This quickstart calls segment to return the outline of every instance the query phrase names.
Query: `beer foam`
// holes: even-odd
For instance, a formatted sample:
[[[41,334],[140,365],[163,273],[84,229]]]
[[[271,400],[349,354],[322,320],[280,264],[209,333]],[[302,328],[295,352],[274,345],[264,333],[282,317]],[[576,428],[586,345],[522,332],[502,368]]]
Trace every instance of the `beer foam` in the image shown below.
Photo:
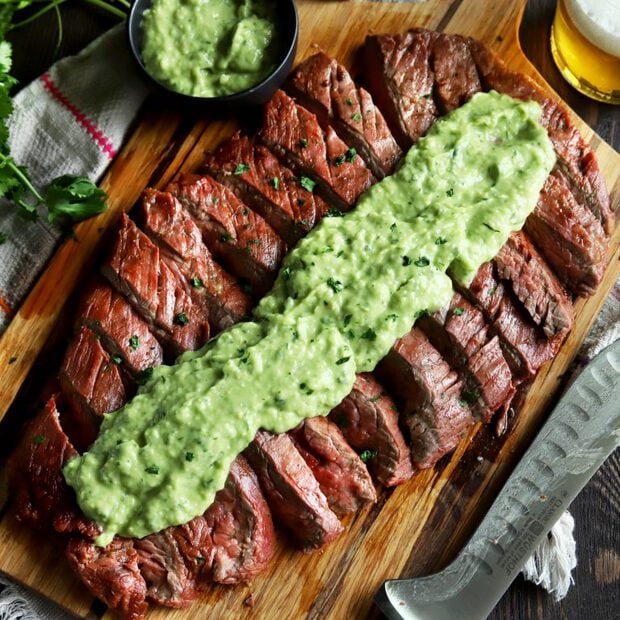
[[[620,57],[620,0],[565,0],[565,5],[568,13],[575,25],[584,36],[596,46],[612,56]]]

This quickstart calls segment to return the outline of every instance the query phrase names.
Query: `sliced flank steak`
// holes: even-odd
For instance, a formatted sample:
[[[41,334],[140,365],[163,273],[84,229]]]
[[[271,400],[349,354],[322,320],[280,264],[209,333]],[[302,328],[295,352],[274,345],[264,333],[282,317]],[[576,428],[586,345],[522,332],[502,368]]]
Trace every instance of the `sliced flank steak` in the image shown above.
[[[116,238],[111,256],[102,268],[102,272],[115,288],[125,297],[156,333],[166,343],[172,354],[177,355],[188,350],[196,350],[208,340],[210,330],[208,320],[193,303],[184,286],[161,259],[159,248],[124,214],[119,232]]]
[[[232,137],[219,145],[215,152],[207,155],[205,168],[209,174],[228,187],[246,204],[262,216],[289,245],[293,245],[303,236],[312,229],[329,210],[329,205],[315,193],[303,187],[298,177],[287,167],[281,164],[275,156],[264,146],[256,142],[254,138],[237,132]]]
[[[59,374],[60,383],[67,398],[74,407],[91,415],[95,418],[100,418],[106,413],[114,411],[121,407],[128,399],[119,366],[124,362],[120,356],[111,356],[102,348],[100,337],[83,325],[73,337],[65,355]]]
[[[587,145],[572,121],[566,108],[556,99],[548,96],[535,82],[526,76],[509,70],[503,62],[495,53],[478,41],[470,39],[469,46],[475,61],[485,89],[493,89],[519,99],[537,101],[543,108],[541,122],[547,130],[560,161],[560,165],[569,182],[569,186],[575,198],[592,212],[602,225],[607,235],[612,233],[614,222],[614,216],[611,209],[609,196],[595,156],[591,148]]]
[[[362,373],[357,375],[352,391],[339,405],[330,412],[329,417],[339,427],[348,443],[359,453],[374,477],[383,485],[389,487],[398,485],[411,478],[414,472],[411,459],[411,453],[398,424],[398,413],[395,403],[385,391],[382,385],[369,373]]]
[[[251,299],[236,281],[214,261],[209,251],[202,241],[201,233],[192,218],[172,194],[148,189],[144,192],[143,209],[143,219],[145,231],[163,248],[162,257],[168,266],[186,286],[186,291],[197,305],[204,307],[215,334],[249,316],[252,304]]]
[[[298,173],[301,184],[311,192],[317,184],[317,190],[332,204],[342,210],[348,210],[353,206],[359,196],[375,182],[375,178],[356,151],[345,144],[329,126],[324,134],[316,116],[297,104],[280,89],[264,108],[264,120],[258,136],[278,157],[282,158]]]
[[[100,337],[105,349],[117,358],[122,358],[122,366],[134,375],[163,362],[163,352],[161,346],[150,330],[147,323],[135,312],[126,300],[103,281],[98,280],[81,303],[78,313],[78,320]]]
[[[511,291],[499,278],[494,263],[485,263],[478,271],[475,277],[467,289],[462,290],[463,295],[469,298],[482,312],[487,320],[492,326],[492,331],[499,336],[505,357],[512,370],[515,384],[533,377],[542,365],[554,357],[560,346],[564,336],[560,334],[548,339],[541,328],[535,324],[527,312],[514,297]]]
[[[67,461],[78,454],[61,426],[55,396],[52,396],[28,425],[7,463],[7,471],[17,519],[37,528],[53,527],[58,532],[79,532],[86,536],[96,536],[100,530],[93,522],[85,518],[80,512],[72,492],[64,480],[62,469]]]
[[[392,132],[401,147],[406,150],[420,137],[424,135],[440,114],[433,96],[433,85],[435,77],[430,62],[431,51],[438,34],[424,29],[416,29],[397,35],[368,35],[364,48],[365,58],[365,77],[374,100],[384,114]]]
[[[402,401],[404,420],[411,434],[411,450],[414,463],[420,468],[432,467],[440,458],[454,449],[461,438],[474,421],[468,405],[462,398],[463,386],[456,373],[450,367],[419,328],[415,327],[406,335],[397,341],[388,354],[378,365],[379,376]]]
[[[300,453],[312,471],[332,510],[339,516],[356,511],[367,503],[376,501],[376,493],[368,471],[362,460],[347,442],[338,426],[325,417],[319,416],[305,420],[299,427],[290,433]]]
[[[143,620],[148,608],[146,601],[147,586],[139,570],[139,557],[132,540],[116,537],[107,547],[99,547],[92,542],[75,536],[69,542],[66,552],[70,564],[91,593],[120,615],[125,620]]]
[[[480,311],[459,294],[455,293],[449,305],[440,311],[419,319],[417,326],[422,329],[432,344],[441,354],[452,368],[458,372],[463,382],[464,388],[461,394],[461,399],[466,401],[477,419],[488,423],[497,411],[507,409],[515,392],[510,368],[502,352],[498,338],[489,336],[489,329]]]
[[[217,493],[215,501],[204,514],[183,525],[170,527],[133,542],[139,556],[140,571],[147,585],[147,598],[167,607],[183,607],[193,600],[203,588],[213,581],[228,585],[246,583],[265,568],[273,556],[275,545],[275,534],[269,509],[260,489],[256,475],[241,454],[233,463],[225,487]]]
[[[564,336],[572,329],[574,322],[574,310],[567,293],[528,239],[522,232],[516,232],[511,235],[494,260],[499,278],[510,282],[513,291],[534,322],[541,327],[548,339],[558,335]]]
[[[601,281],[605,266],[607,241],[601,224],[591,212],[576,200],[570,189],[564,174],[556,167],[546,180],[535,209],[526,221],[525,230],[567,288],[577,295],[592,295]]]
[[[230,189],[208,176],[182,175],[178,181],[168,186],[167,190],[174,195],[189,212],[200,230],[204,241],[209,250],[228,267],[235,276],[248,282],[257,296],[264,294],[271,286],[286,250],[285,244],[266,221],[240,201]]]
[[[396,164],[402,156],[402,152],[391,133],[379,109],[375,106],[371,96],[366,90],[357,87],[347,70],[334,59],[321,51],[299,64],[288,80],[287,90],[300,104],[316,115],[319,122],[324,129],[331,125],[339,136],[351,147],[355,148],[377,179],[381,179],[392,173]]]
[[[260,430],[246,451],[246,455],[257,475],[262,489],[274,516],[291,534],[304,551],[309,552],[324,546],[336,538],[344,530],[334,512],[330,509],[327,500],[311,470],[295,446],[290,436],[286,434],[276,435]]]

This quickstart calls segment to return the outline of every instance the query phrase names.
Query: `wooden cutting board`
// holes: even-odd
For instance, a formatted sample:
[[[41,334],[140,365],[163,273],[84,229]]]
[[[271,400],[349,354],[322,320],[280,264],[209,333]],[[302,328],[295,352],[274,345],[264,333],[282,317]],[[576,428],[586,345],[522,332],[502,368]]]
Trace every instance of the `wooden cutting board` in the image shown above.
[[[306,556],[281,543],[271,566],[248,587],[213,587],[188,610],[154,610],[149,617],[169,620],[259,618],[364,618],[371,612],[373,594],[384,579],[425,574],[441,569],[452,559],[474,529],[544,419],[560,385],[561,378],[619,273],[620,226],[611,242],[609,267],[595,297],[577,302],[577,324],[555,360],[541,370],[509,432],[498,440],[489,428],[475,427],[453,455],[396,489],[380,491],[378,503],[345,520],[346,532],[323,552]],[[164,186],[179,170],[190,171],[200,164],[204,151],[211,148],[235,128],[234,122],[175,111],[170,102],[151,100],[142,112],[135,130],[102,183],[110,198],[108,212],[77,227],[77,240],[69,239],[62,245],[0,341],[0,419],[13,402],[39,354],[48,351],[47,342],[65,338],[72,297],[97,258],[100,245],[120,214],[133,206],[145,185]],[[517,31],[526,0],[434,0],[421,4],[391,4],[298,0],[301,29],[298,60],[312,54],[316,44],[351,68],[355,66],[355,53],[368,33],[399,32],[409,27],[420,26],[476,37],[495,49],[510,66],[545,83],[520,50]],[[94,601],[64,561],[62,545],[17,523],[7,508],[0,512],[0,571],[44,594],[80,617],[113,617],[101,604]],[[579,119],[575,121],[596,152],[616,209],[620,199],[620,157]],[[0,428],[0,445],[15,441],[6,425]],[[3,503],[0,483],[0,510]]]

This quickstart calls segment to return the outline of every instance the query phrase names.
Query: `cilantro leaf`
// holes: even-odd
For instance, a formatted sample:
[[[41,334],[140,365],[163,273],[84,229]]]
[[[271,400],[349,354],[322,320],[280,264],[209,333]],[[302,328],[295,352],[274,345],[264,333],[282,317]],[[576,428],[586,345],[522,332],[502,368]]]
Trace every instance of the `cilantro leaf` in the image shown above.
[[[49,212],[48,219],[51,223],[58,221],[67,221],[75,222],[83,220],[98,214],[106,210],[106,193],[86,178],[68,175],[64,175],[54,180],[49,186],[46,198],[46,202]]]

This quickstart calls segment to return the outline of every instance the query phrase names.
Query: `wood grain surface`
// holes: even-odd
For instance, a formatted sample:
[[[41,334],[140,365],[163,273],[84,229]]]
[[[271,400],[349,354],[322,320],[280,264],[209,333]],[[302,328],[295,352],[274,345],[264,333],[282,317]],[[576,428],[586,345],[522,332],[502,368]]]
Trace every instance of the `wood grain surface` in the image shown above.
[[[379,503],[347,520],[348,532],[321,555],[304,556],[281,544],[272,566],[251,588],[257,605],[250,610],[243,603],[250,589],[215,588],[204,597],[210,607],[195,606],[184,612],[153,612],[152,618],[182,618],[207,617],[214,618],[257,618],[284,617],[339,618],[368,616],[373,592],[383,579],[400,575],[415,575],[437,570],[449,562],[472,531],[541,422],[548,405],[555,397],[560,379],[617,272],[617,233],[615,267],[609,270],[596,298],[578,304],[579,324],[552,365],[543,369],[509,435],[497,441],[487,429],[474,429],[453,456],[398,489],[380,494]],[[111,196],[111,209],[106,216],[80,226],[77,243],[67,240],[17,317],[22,323],[14,323],[0,343],[0,368],[7,368],[1,357],[23,350],[22,359],[11,365],[11,376],[0,375],[1,404],[8,405],[45,343],[62,337],[62,327],[54,329],[77,283],[93,261],[106,230],[123,210],[130,208],[144,184],[161,184],[180,168],[187,171],[199,163],[203,150],[216,144],[232,125],[170,114],[166,106],[150,104],[119,159],[114,163],[104,183]],[[390,6],[300,1],[302,32],[299,57],[307,55],[310,43],[316,42],[348,65],[367,31],[398,31],[417,24],[475,36],[500,51],[511,66],[529,73],[535,71],[520,54],[515,24],[522,2],[470,0],[459,1],[435,0],[427,4]],[[8,511],[0,523],[0,569],[35,587],[79,615],[103,613],[69,572],[58,546],[16,524]],[[555,606],[538,589],[512,587],[494,613],[496,618],[531,617],[581,617],[587,608],[589,617],[608,617],[615,601],[606,597],[597,607],[589,604],[591,589],[573,588],[570,597],[582,590],[580,604]],[[618,564],[617,536],[611,534],[589,563],[599,591],[617,592]],[[584,135],[593,141],[617,204],[619,191],[620,157],[584,128]],[[584,529],[593,530],[592,524],[608,518],[603,500],[576,517],[583,520]],[[599,475],[590,486],[605,489],[596,496],[612,498],[617,523],[617,488]],[[615,141],[617,117],[600,105],[597,112],[610,129],[608,138]],[[18,425],[21,412],[14,409],[0,437],[9,437]],[[528,29],[527,40],[540,48],[547,46],[546,35],[535,38]],[[617,485],[618,461],[609,460],[615,471]],[[130,185],[121,181],[138,172]],[[51,287],[49,273],[60,279]],[[38,365],[49,367],[49,358]],[[587,116],[588,106],[578,111]]]

